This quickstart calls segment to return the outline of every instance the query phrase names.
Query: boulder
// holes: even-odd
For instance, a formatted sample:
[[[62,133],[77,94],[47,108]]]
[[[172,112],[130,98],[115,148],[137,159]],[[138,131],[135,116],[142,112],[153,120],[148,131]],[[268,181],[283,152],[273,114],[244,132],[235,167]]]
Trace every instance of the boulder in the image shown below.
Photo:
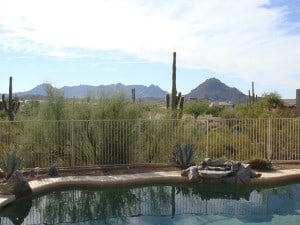
[[[32,190],[27,180],[19,170],[18,170],[14,172],[8,180],[7,185],[10,192],[16,196],[16,198],[20,198],[26,196],[28,196],[32,194]]]
[[[190,167],[189,168],[188,175],[189,181],[194,182],[199,182],[200,178],[198,171],[198,166],[192,166]]]
[[[58,176],[58,171],[56,167],[55,166],[51,166],[49,169],[49,174],[51,177],[55,177]]]
[[[261,174],[257,174],[252,170],[250,165],[242,163],[238,161],[223,159],[212,160],[209,158],[205,158],[202,163],[198,166],[194,166],[190,167],[182,172],[182,176],[188,176],[190,182],[197,182],[201,180],[204,183],[218,183],[223,184],[221,183],[232,184],[249,184],[252,178],[261,176]]]
[[[250,164],[247,164],[241,163],[241,165],[239,169],[236,174],[236,175],[238,179],[238,180],[244,184],[249,184],[250,182],[252,171]]]
[[[199,170],[199,175],[204,178],[214,179],[218,179],[223,177],[227,177],[231,175],[232,173],[232,171],[223,171],[207,170]]]

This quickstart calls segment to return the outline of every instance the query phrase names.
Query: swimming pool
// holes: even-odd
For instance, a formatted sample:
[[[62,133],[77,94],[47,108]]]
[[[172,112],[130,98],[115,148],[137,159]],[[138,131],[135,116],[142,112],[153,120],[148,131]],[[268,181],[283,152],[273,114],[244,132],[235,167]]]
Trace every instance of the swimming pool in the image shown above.
[[[0,213],[1,224],[95,224],[191,224],[281,224],[299,224],[300,216],[300,183],[294,183],[275,186],[254,186],[194,185],[162,185],[99,189],[91,188],[77,188],[56,190],[31,197],[20,199],[2,209]]]

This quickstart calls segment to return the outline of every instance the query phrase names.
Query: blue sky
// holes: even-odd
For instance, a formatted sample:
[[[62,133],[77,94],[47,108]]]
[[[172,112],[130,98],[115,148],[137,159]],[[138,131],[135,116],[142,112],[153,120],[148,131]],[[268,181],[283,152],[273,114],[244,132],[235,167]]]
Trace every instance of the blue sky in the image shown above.
[[[41,83],[48,82],[57,87],[85,84],[95,85],[119,83],[130,84],[157,85],[167,91],[171,91],[172,52],[177,51],[177,89],[185,94],[209,78],[216,77],[229,86],[237,88],[246,94],[251,87],[251,81],[255,81],[255,90],[259,94],[276,91],[284,98],[295,98],[295,89],[300,87],[300,0],[160,0],[0,0],[0,93],[7,93],[9,76],[13,76],[14,84],[14,92],[26,91]]]

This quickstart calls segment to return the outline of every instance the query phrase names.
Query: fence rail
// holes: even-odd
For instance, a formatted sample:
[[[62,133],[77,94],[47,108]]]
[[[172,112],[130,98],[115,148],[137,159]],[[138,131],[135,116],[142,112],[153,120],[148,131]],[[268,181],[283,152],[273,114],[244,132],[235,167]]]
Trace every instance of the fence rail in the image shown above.
[[[75,167],[73,166],[101,165],[147,163],[168,163],[175,145],[193,144],[196,150],[196,161],[200,161],[206,157],[215,158],[224,157],[236,160],[248,160],[254,157],[266,158],[272,160],[300,160],[300,119],[234,119],[228,120],[218,119],[196,120],[139,120],[115,120],[81,121],[70,120],[66,121],[26,121],[0,122],[0,155],[6,151],[15,150],[22,156],[26,167],[47,167],[51,165]]]

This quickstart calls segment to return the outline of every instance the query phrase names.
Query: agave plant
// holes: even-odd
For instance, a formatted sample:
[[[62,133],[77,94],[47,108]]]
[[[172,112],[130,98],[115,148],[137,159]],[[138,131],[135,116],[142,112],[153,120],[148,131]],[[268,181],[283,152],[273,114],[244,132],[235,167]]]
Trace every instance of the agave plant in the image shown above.
[[[11,151],[13,152],[7,152],[5,155],[4,159],[2,159],[0,163],[0,167],[6,174],[6,179],[9,179],[12,174],[17,170],[22,168],[22,166],[23,160],[17,155],[16,151]]]
[[[174,150],[172,155],[171,162],[173,162],[177,164],[182,168],[187,168],[195,164],[194,159],[195,155],[195,151],[194,146],[190,144],[188,144],[181,146],[182,145],[177,145]]]

